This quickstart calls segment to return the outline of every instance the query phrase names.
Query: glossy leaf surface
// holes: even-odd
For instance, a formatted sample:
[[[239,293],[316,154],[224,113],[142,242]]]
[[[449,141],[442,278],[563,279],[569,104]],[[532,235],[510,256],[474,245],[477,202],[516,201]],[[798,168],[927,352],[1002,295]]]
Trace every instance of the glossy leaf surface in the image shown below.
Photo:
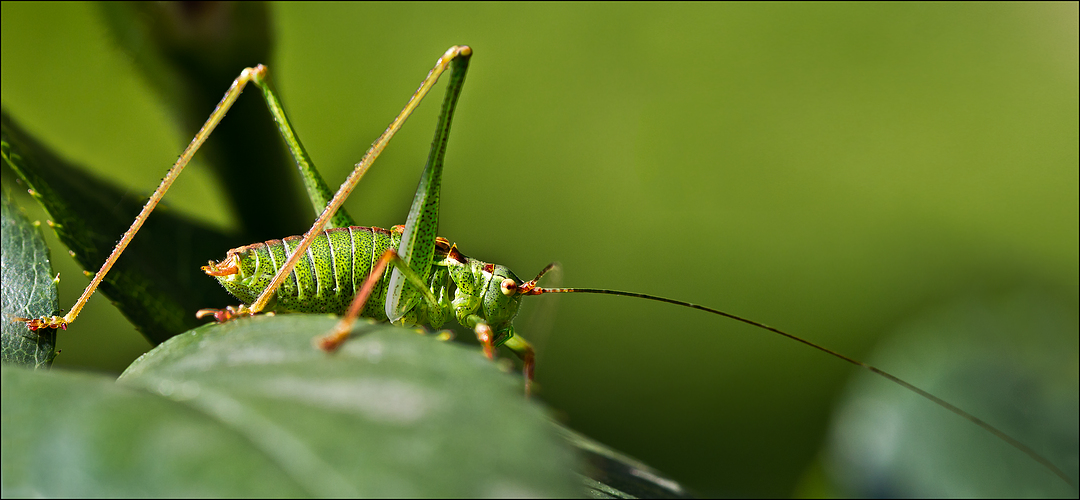
[[[30,222],[12,202],[5,189],[2,193],[0,221],[2,225],[2,311],[0,318],[2,330],[2,363],[34,368],[49,367],[54,356],[55,330],[29,331],[24,324],[11,321],[11,317],[34,318],[52,314],[58,309],[57,288],[53,280],[53,273],[49,258],[49,253],[40,229]]]
[[[574,457],[542,409],[522,398],[518,378],[507,376],[476,351],[397,328],[364,324],[338,353],[328,354],[311,347],[311,339],[331,327],[334,317],[291,315],[255,318],[200,328],[171,339],[135,362],[115,384],[100,376],[64,373],[37,374],[4,370],[4,490],[7,494],[119,496],[148,495],[474,496],[560,496],[581,494]]]

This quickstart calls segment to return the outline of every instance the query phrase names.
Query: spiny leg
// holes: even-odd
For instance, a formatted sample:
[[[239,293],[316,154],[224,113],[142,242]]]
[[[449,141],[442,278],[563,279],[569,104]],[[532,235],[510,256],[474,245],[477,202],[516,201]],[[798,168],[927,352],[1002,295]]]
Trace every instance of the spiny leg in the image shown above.
[[[325,208],[332,198],[332,193],[300,141],[298,135],[289,120],[285,111],[271,85],[269,74],[265,67],[259,66],[252,82],[262,91],[264,99],[278,129],[297,166],[314,210],[318,214]],[[356,225],[354,219],[350,217],[344,208],[340,208],[334,215],[324,229],[336,227],[346,227]]]
[[[450,48],[439,60],[410,99],[403,110],[373,144],[342,185],[311,228],[306,233],[285,263],[280,267],[271,282],[255,301],[246,308],[245,314],[253,314],[262,311],[281,284],[310,246],[316,235],[323,229],[340,207],[359,181],[393,136],[399,129],[434,85],[441,74],[453,64],[455,68],[465,66],[472,49],[466,46],[456,46]]]
[[[467,73],[470,50],[454,60],[442,107],[425,167],[417,187],[397,252],[414,273],[427,279],[434,256],[440,201],[441,174],[453,116]],[[385,313],[390,321],[394,322],[404,316],[419,299],[415,287],[406,286],[405,268],[398,266],[391,272],[385,304]]]
[[[323,351],[332,352],[339,348],[349,337],[353,327],[378,281],[383,277],[387,265],[393,265],[396,270],[401,270],[406,279],[419,290],[431,308],[438,307],[438,300],[425,284],[422,277],[411,270],[394,249],[388,249],[380,257],[365,280],[346,313],[330,332],[314,339],[314,344]],[[531,394],[535,365],[535,350],[521,335],[513,335],[503,344],[523,360],[523,373],[525,380],[525,392],[527,397]],[[477,315],[471,315],[477,337],[481,343],[486,357],[493,360],[496,348],[493,329]]]
[[[394,249],[388,249],[380,257],[362,285],[360,290],[354,298],[347,312],[329,333],[315,339],[316,346],[325,351],[333,353],[349,336],[353,326],[363,310],[369,297],[378,281],[383,277],[387,265],[394,265],[396,269],[401,268],[412,284],[420,289],[431,307],[438,307],[437,300],[432,292],[425,286],[421,277],[412,271]]]
[[[319,213],[331,200],[331,192],[300,140],[276,94],[271,83],[268,69],[262,64],[254,69],[251,80],[262,92],[263,98],[283,140],[294,159],[300,173],[314,210]],[[242,304],[238,306],[229,306],[223,309],[205,308],[196,312],[196,318],[213,317],[216,322],[221,323],[238,317],[254,314],[247,305]],[[323,229],[356,225],[354,219],[342,207],[333,216]],[[202,268],[209,276],[217,276],[235,274],[239,269],[234,265],[227,267],[214,267],[213,263]]]
[[[43,328],[64,328],[75,320],[83,308],[114,264],[180,173],[220,122],[242,92],[247,83],[253,80],[259,71],[266,71],[262,65],[255,68],[246,68],[234,81],[205,123],[170,169],[157,188],[152,194],[132,224],[119,241],[77,301],[63,317],[53,316],[36,319],[22,318],[13,318],[14,321],[24,321],[31,330]]]

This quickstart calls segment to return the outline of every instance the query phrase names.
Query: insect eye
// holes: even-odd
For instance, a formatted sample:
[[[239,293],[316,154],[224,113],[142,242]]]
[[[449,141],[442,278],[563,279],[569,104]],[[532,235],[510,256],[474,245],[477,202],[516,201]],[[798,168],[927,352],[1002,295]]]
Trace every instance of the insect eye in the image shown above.
[[[501,290],[504,295],[511,296],[518,292],[518,285],[513,279],[507,278],[502,281],[500,286]]]

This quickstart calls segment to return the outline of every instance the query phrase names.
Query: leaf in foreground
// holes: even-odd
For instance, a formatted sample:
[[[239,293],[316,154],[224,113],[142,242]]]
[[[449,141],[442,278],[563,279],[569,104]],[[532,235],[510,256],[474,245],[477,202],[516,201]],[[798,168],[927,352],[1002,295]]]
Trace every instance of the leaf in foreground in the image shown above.
[[[288,315],[254,318],[200,328],[171,339],[135,362],[115,385],[95,376],[52,373],[48,379],[4,371],[3,481],[5,495],[157,495],[466,496],[580,496],[574,458],[541,407],[522,398],[520,380],[504,373],[473,349],[385,325],[360,327],[361,333],[332,355],[312,348],[311,338],[329,329],[337,319],[320,316]]]

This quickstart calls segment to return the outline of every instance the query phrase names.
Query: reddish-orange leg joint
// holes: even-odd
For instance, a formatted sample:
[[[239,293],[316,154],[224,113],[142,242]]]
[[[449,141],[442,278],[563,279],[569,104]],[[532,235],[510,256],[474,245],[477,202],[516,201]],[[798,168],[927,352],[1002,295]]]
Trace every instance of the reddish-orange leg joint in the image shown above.
[[[475,326],[474,330],[478,339],[482,345],[485,356],[489,359],[493,360],[494,358],[495,348],[493,342],[493,333],[491,327],[485,323],[479,323]]]
[[[209,308],[200,310],[196,312],[196,318],[202,319],[211,315],[217,323],[223,323],[242,316],[249,316],[252,314],[243,306],[236,307],[232,306],[228,306],[224,309],[213,309]]]
[[[17,317],[12,317],[13,322],[26,322],[27,326],[30,331],[36,331],[40,329],[53,328],[58,328],[66,330],[68,324],[64,323],[60,323],[55,326],[51,326],[46,322],[42,320]]]
[[[61,329],[66,330],[68,323],[63,320],[63,317],[58,317],[55,316],[47,318],[33,318],[13,317],[11,318],[12,322],[24,322],[26,325],[29,331],[35,331],[43,329]]]

